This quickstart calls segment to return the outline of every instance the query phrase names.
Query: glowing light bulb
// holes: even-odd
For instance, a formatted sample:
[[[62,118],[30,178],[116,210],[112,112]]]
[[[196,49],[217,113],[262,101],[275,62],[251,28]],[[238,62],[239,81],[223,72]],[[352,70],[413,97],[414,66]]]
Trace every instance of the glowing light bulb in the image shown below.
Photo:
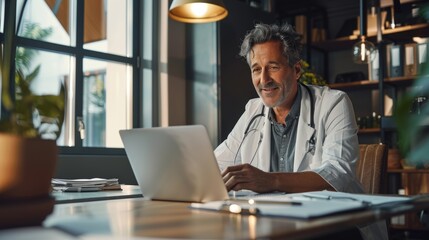
[[[240,206],[237,204],[231,204],[229,207],[229,211],[232,213],[241,213],[242,209],[241,206]]]
[[[354,62],[358,63],[365,64],[374,59],[375,54],[372,53],[375,51],[375,46],[371,42],[366,40],[364,36],[361,36],[361,41],[358,42],[354,44],[353,49],[353,58]]]
[[[194,15],[194,16],[198,17],[202,17],[206,15],[208,8],[207,4],[203,3],[192,3],[190,6],[191,11]]]

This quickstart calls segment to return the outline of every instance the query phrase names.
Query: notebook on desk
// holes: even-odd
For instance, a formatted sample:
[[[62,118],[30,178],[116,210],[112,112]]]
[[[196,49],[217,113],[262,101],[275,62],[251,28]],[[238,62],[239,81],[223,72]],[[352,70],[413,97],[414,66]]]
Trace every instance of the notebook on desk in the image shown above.
[[[188,126],[182,126],[132,129],[126,130],[120,130],[120,135],[133,171],[144,197],[152,199],[177,201],[196,202],[204,202],[218,200],[223,200],[228,198],[228,194],[222,179],[221,174],[214,155],[212,146],[205,127],[200,125],[192,125]]]

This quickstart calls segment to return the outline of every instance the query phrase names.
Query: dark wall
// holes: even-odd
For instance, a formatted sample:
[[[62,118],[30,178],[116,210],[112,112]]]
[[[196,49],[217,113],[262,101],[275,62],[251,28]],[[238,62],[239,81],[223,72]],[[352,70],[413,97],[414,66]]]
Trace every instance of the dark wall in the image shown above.
[[[297,14],[310,14],[311,9],[324,9],[326,16],[326,21],[325,25],[327,32],[328,38],[335,38],[340,31],[343,26],[344,22],[349,19],[356,19],[359,14],[359,1],[355,0],[302,0],[298,1],[292,0],[275,0],[275,10],[281,18],[286,18],[289,16],[293,16]]]
[[[241,42],[247,32],[254,27],[255,23],[271,23],[275,22],[276,18],[274,14],[267,12],[248,6],[246,3],[237,1],[224,1],[229,13],[226,19],[220,21],[220,66],[219,87],[220,91],[219,95],[220,119],[220,140],[224,140],[232,129],[244,110],[245,105],[250,98],[258,97],[251,81],[250,69],[245,60],[239,57],[239,53]]]
[[[128,160],[127,156],[103,156],[81,155],[60,155],[57,164],[56,172],[54,177],[70,179],[83,178],[118,178],[120,184],[124,184],[137,185],[137,183]]]

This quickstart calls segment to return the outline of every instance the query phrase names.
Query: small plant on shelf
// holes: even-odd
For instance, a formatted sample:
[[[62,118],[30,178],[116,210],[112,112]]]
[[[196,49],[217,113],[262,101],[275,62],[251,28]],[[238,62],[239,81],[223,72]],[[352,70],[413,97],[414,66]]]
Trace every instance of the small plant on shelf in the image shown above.
[[[306,84],[323,86],[326,85],[326,81],[319,75],[316,73],[315,72],[306,61],[302,60],[301,61],[301,72],[302,72],[301,76],[299,80],[300,82]]]

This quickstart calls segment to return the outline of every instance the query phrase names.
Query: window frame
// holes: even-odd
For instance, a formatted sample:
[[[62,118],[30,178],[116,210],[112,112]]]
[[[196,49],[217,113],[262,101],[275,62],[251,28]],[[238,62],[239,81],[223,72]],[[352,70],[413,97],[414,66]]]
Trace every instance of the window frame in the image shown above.
[[[76,42],[75,46],[70,46],[26,38],[16,35],[15,42],[16,47],[26,47],[38,50],[73,56],[75,59],[75,70],[76,82],[75,95],[80,97],[75,98],[74,120],[77,116],[82,116],[83,108],[83,81],[84,77],[83,66],[83,62],[84,58],[90,58],[96,60],[108,61],[123,64],[128,64],[132,69],[132,85],[133,90],[132,110],[133,108],[132,120],[133,128],[141,126],[142,99],[141,92],[141,84],[142,80],[140,58],[141,60],[141,43],[143,39],[141,32],[142,17],[140,13],[141,5],[140,0],[132,0],[132,15],[133,21],[126,21],[133,24],[131,36],[132,40],[131,42],[132,46],[131,56],[129,57],[85,49],[83,46],[84,32],[84,0],[76,0]],[[59,154],[74,155],[125,155],[124,148],[100,147],[84,147],[78,133],[75,122],[75,127],[74,135],[75,137],[74,146],[58,146],[59,150]],[[5,12],[4,21],[6,21],[8,14],[12,14],[16,17],[17,12],[11,13]],[[3,44],[5,37],[3,31],[0,35],[0,40]]]

